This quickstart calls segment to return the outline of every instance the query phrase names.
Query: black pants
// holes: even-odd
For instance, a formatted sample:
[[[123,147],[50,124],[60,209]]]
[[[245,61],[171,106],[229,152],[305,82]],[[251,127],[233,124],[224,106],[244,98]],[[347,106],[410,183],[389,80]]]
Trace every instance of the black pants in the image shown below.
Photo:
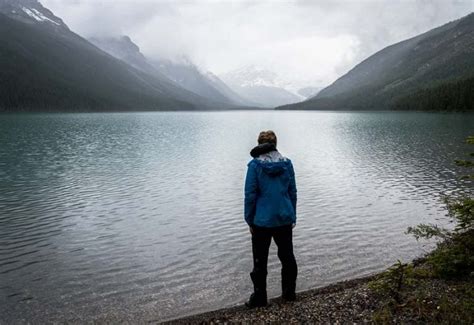
[[[297,276],[297,266],[293,251],[292,234],[292,225],[278,227],[268,228],[253,226],[252,242],[253,258],[254,265],[253,270],[250,274],[254,287],[254,294],[266,299],[266,284],[268,256],[272,236],[278,248],[278,256],[282,265],[281,273],[282,295],[289,296],[295,293],[296,280]]]

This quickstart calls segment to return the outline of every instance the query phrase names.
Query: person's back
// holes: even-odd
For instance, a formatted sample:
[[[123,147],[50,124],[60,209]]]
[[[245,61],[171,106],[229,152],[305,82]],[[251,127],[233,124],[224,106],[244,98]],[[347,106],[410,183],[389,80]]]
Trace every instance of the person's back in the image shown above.
[[[252,235],[252,246],[254,261],[254,268],[250,275],[254,285],[254,292],[247,303],[248,307],[266,306],[267,302],[266,289],[267,264],[269,247],[273,236],[278,248],[278,256],[282,263],[282,297],[287,300],[294,300],[297,271],[297,267],[293,252],[292,239],[292,229],[296,223],[296,187],[294,170],[291,160],[281,155],[276,148],[276,137],[273,131],[265,131],[260,133],[258,140],[259,145],[252,150],[251,154],[254,159],[249,162],[245,184],[245,205],[244,209],[245,219],[250,228]]]

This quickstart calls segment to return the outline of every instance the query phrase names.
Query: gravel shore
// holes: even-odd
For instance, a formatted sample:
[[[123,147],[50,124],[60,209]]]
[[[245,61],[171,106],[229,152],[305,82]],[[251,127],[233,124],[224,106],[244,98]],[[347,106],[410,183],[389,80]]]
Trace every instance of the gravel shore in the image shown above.
[[[325,287],[302,292],[297,294],[297,300],[293,302],[284,302],[280,298],[272,299],[268,307],[249,310],[245,306],[241,306],[209,312],[167,322],[164,324],[215,323],[270,322],[298,323],[305,322],[329,323],[334,324],[347,323],[350,319],[351,323],[371,322],[373,310],[377,304],[374,296],[370,294],[368,283],[374,276],[341,282]]]
[[[392,294],[375,289],[389,273],[385,272],[371,276],[337,283],[329,286],[298,293],[296,302],[284,302],[280,298],[272,299],[268,307],[249,310],[244,305],[214,311],[165,322],[165,324],[193,324],[246,323],[280,323],[357,324],[361,323],[394,324],[474,324],[474,277],[454,280],[445,280],[424,275],[424,265],[414,268],[418,275],[409,275],[399,289],[395,300]]]

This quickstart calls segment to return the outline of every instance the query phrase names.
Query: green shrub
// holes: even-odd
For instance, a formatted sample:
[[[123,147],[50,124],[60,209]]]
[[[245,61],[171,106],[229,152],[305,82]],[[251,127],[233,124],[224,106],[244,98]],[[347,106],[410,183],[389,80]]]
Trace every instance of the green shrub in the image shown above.
[[[413,235],[417,240],[421,238],[437,238],[442,240],[437,244],[437,248],[427,257],[427,261],[433,269],[434,273],[441,277],[448,278],[470,276],[474,276],[474,197],[464,194],[464,196],[452,197],[445,198],[445,201],[449,216],[455,224],[454,229],[450,230],[434,225],[421,224],[415,227],[409,227],[407,232]],[[474,167],[474,162],[469,160],[456,160],[456,164],[463,167],[470,168]],[[469,136],[466,142],[469,144],[474,144],[474,136]],[[466,180],[473,179],[473,174],[461,178]],[[470,153],[471,158],[474,153]]]

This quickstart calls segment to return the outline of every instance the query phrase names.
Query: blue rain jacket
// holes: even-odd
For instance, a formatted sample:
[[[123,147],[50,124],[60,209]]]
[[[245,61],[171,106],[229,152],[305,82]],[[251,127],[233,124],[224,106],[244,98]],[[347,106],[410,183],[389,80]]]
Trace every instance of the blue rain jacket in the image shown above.
[[[266,160],[255,158],[248,163],[248,168],[245,183],[245,203],[244,210],[245,220],[250,226],[254,225],[262,227],[277,227],[296,223],[296,211],[297,193],[294,170],[291,160],[282,156],[277,151],[273,151],[280,156],[276,161],[272,160]]]

